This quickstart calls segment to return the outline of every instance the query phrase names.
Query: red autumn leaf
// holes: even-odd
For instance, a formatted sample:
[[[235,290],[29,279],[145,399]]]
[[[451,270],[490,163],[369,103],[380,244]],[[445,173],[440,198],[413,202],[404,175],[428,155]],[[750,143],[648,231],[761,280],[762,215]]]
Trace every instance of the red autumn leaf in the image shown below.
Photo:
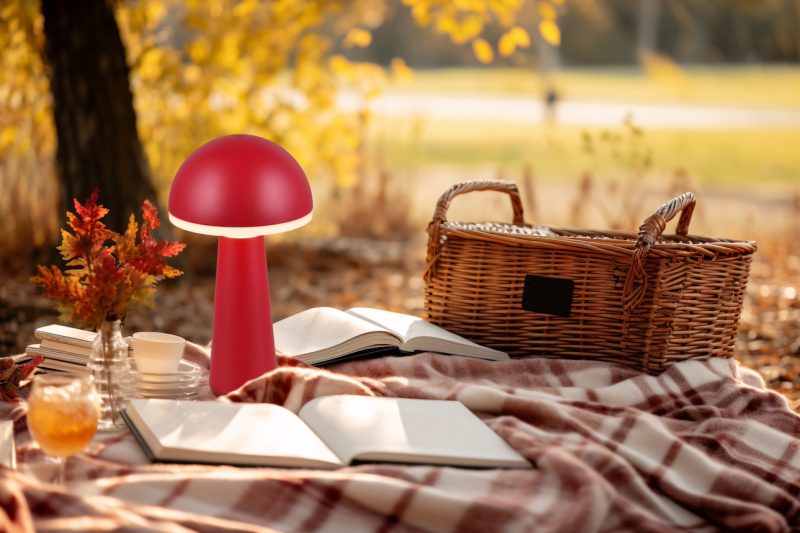
[[[159,277],[175,277],[183,273],[178,270],[168,266],[161,258],[165,257],[172,257],[177,255],[185,248],[185,244],[175,241],[171,243],[165,240],[159,241],[152,236],[152,231],[160,226],[160,221],[156,209],[149,201],[145,200],[142,205],[142,213],[143,223],[139,232],[140,242],[137,255],[129,260],[132,266],[143,273]]]
[[[26,379],[41,362],[43,359],[41,355],[35,355],[29,362],[18,365],[14,364],[13,359],[9,357],[0,358],[0,400],[10,402],[19,402],[19,385],[21,380]]]
[[[136,254],[136,239],[138,231],[138,224],[133,214],[130,214],[128,226],[126,230],[116,241],[116,250],[118,258],[121,263],[124,263]]]
[[[72,235],[62,229],[62,244],[59,248],[63,257],[69,266],[79,266],[86,267],[86,262],[91,262],[93,255],[99,251],[107,241],[115,238],[115,233],[109,230],[101,220],[110,211],[97,203],[100,190],[95,189],[84,205],[74,199],[75,214],[67,212],[68,225],[73,231]]]
[[[78,322],[93,329],[106,319],[123,319],[131,303],[151,305],[156,283],[162,279],[179,276],[182,272],[164,263],[164,257],[174,257],[185,248],[185,244],[177,242],[159,241],[152,236],[152,232],[160,226],[157,210],[147,199],[142,204],[142,222],[140,226],[132,214],[125,232],[120,234],[108,229],[101,219],[110,212],[98,203],[99,191],[95,190],[84,204],[74,200],[75,213],[67,212],[67,223],[72,232],[62,229],[61,253],[69,269],[63,272],[55,266],[48,268],[39,266],[33,280],[43,287],[45,296],[58,302],[57,306],[65,320]]]
[[[160,222],[156,208],[146,199],[141,206],[142,212],[143,223],[142,227],[141,240],[144,241],[149,237],[151,231],[156,229],[160,226]]]

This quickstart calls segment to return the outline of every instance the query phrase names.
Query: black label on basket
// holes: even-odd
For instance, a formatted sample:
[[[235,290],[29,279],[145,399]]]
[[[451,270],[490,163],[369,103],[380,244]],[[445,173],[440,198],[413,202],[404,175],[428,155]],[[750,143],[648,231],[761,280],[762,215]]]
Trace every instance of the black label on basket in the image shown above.
[[[529,311],[565,317],[570,317],[574,286],[574,281],[570,279],[554,278],[532,275],[526,275],[522,301],[522,308]]]

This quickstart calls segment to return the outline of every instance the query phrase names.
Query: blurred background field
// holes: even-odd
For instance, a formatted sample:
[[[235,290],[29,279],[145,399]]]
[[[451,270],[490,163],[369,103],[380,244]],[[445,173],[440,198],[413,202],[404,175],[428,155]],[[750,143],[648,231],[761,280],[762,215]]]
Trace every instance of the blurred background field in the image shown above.
[[[679,190],[694,190],[702,200],[692,229],[698,233],[744,239],[781,240],[796,224],[800,174],[800,69],[791,67],[745,67],[690,67],[679,72],[680,83],[660,82],[645,71],[619,68],[566,69],[553,76],[560,95],[550,118],[540,95],[544,93],[541,78],[531,71],[456,69],[418,71],[404,87],[390,90],[374,102],[375,110],[365,140],[365,170],[374,177],[387,170],[395,181],[412,185],[404,188],[410,196],[413,218],[418,225],[431,215],[433,194],[462,179],[511,179],[529,187],[537,223],[635,229],[648,212]],[[503,217],[503,211],[487,211],[486,201],[477,201],[476,210],[462,209],[457,216],[476,219]],[[569,118],[573,123],[563,124],[559,117],[563,107],[578,105],[586,114]],[[638,196],[634,212],[621,213],[626,206],[616,204],[624,194]],[[495,198],[501,209],[505,206],[503,198]],[[663,108],[671,122],[664,125]],[[587,205],[575,206],[582,196]],[[591,187],[589,198],[581,188]],[[706,112],[718,113],[723,117],[707,116]]]
[[[69,190],[79,197],[95,179],[113,213],[125,218],[143,199],[120,180],[144,180],[161,203],[163,220],[170,181],[182,160],[197,146],[221,134],[250,132],[278,141],[296,156],[308,173],[317,203],[314,221],[302,230],[268,240],[275,319],[314,305],[370,305],[421,314],[425,229],[439,194],[458,181],[481,178],[514,180],[522,187],[528,221],[545,225],[633,230],[669,196],[691,189],[699,197],[691,233],[759,241],[736,357],[760,370],[771,387],[794,399],[800,398],[800,47],[800,1],[749,2],[570,0],[475,2],[420,0],[263,2],[257,1],[87,0],[87,12],[108,12],[118,26],[136,120],[133,139],[116,126],[119,117],[101,114],[85,101],[73,110],[52,91],[56,79],[88,94],[87,102],[120,102],[102,79],[80,86],[87,68],[75,63],[59,71],[56,56],[47,53],[46,8],[91,43],[91,30],[56,1],[9,1],[0,10],[0,211],[5,225],[0,237],[0,353],[24,351],[36,326],[56,320],[54,309],[28,280],[37,263],[52,262]],[[201,343],[210,340],[215,242],[175,232],[190,245],[180,264],[186,275],[159,287],[155,311],[139,310],[127,317],[126,328],[170,331]],[[459,198],[449,213],[458,220],[509,220],[507,200],[490,195]],[[80,117],[72,134],[99,154],[97,164],[82,163],[77,173],[59,155],[59,117]],[[146,169],[128,179],[130,165],[115,154],[113,142],[140,145]],[[95,52],[81,50],[83,63],[110,61],[106,46]]]
[[[800,84],[800,71],[792,64],[730,65],[679,65],[672,64],[668,67],[653,67],[649,70],[631,66],[579,67],[565,67],[552,74],[549,79],[567,99],[629,102],[673,102],[717,106],[777,107],[800,108],[800,100],[796,89]],[[541,94],[547,88],[544,80],[532,70],[506,68],[493,68],[490,76],[476,76],[474,69],[456,68],[417,71],[408,87],[414,91],[451,92],[468,93],[474,92],[524,95]]]

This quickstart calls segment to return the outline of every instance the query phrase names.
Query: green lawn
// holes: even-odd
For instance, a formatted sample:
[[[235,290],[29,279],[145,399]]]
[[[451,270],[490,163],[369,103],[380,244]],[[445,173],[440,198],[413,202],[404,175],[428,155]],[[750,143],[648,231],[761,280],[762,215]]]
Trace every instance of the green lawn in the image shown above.
[[[412,132],[413,128],[398,128],[377,118],[371,147],[386,168],[421,171],[430,166],[473,167],[491,167],[514,172],[526,165],[532,166],[541,179],[558,179],[578,176],[588,170],[603,175],[626,173],[633,168],[629,162],[618,163],[613,157],[613,147],[608,143],[599,146],[594,156],[586,152],[581,141],[583,133],[588,131],[596,140],[602,130],[567,127],[548,127],[505,124],[471,123],[465,121],[431,122]],[[698,184],[739,184],[768,183],[800,187],[800,129],[794,130],[645,130],[641,142],[652,151],[652,163],[647,173],[669,176],[679,169],[687,171]],[[623,142],[617,147],[624,157],[629,150],[628,143]]]

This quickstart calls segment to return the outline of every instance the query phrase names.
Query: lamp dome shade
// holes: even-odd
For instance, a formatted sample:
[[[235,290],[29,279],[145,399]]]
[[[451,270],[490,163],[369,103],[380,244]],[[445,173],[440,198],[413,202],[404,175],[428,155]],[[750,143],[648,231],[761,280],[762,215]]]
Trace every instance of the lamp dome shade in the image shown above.
[[[286,231],[299,227],[310,221],[313,205],[310,187],[302,168],[288,152],[276,144],[258,136],[240,134],[220,137],[200,147],[190,155],[178,170],[171,186],[168,208],[170,221],[176,226],[196,233],[237,238],[247,238]]]

